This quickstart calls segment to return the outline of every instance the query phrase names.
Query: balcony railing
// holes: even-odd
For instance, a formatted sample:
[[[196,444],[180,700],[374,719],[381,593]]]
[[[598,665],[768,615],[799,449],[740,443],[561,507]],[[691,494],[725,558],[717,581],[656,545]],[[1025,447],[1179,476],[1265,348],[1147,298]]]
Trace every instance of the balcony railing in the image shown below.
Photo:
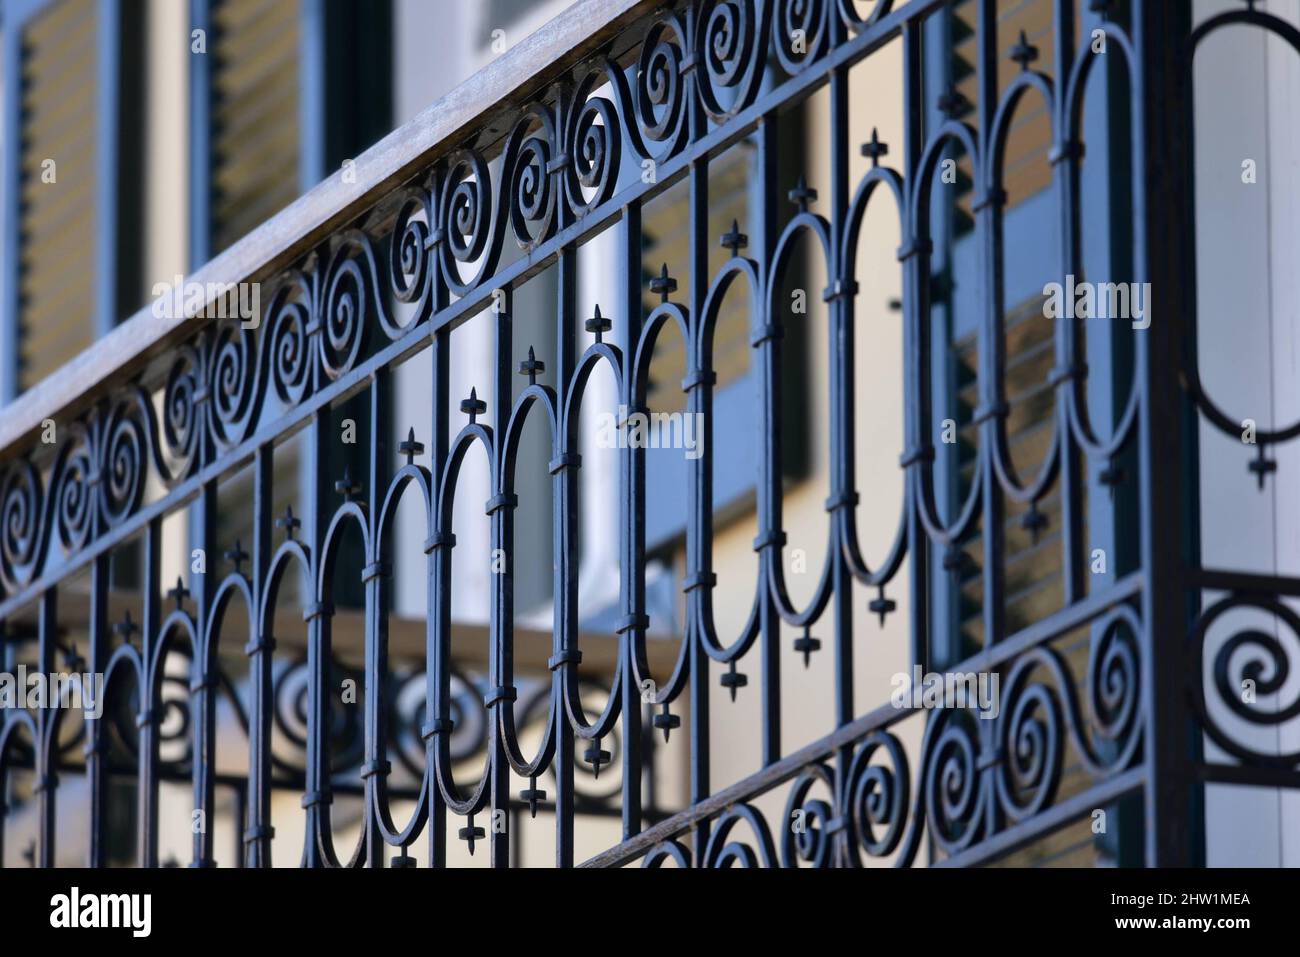
[[[302,863],[333,865],[446,864],[450,842],[482,840],[492,865],[510,865],[530,812],[549,816],[556,864],[967,864],[1001,859],[1110,808],[1139,820],[1139,857],[1152,865],[1196,861],[1202,781],[1296,787],[1296,755],[1255,751],[1212,719],[1216,694],[1251,724],[1277,720],[1233,695],[1238,658],[1219,656],[1215,684],[1202,683],[1204,628],[1224,608],[1246,603],[1300,630],[1280,595],[1300,596],[1300,581],[1200,570],[1195,563],[1191,425],[1197,414],[1230,434],[1238,427],[1207,400],[1196,378],[1190,179],[1192,30],[1180,3],[1050,3],[1052,72],[1039,72],[1033,45],[1000,35],[996,3],[969,2],[974,98],[934,88],[934,35],[952,3],[581,0],[565,14],[187,279],[217,291],[257,282],[263,307],[257,325],[215,315],[221,294],[185,311],[145,309],[0,416],[0,618],[8,667],[58,672],[62,657],[106,678],[101,718],[55,708],[6,709],[0,731],[0,775],[14,816],[13,779],[30,774],[36,863],[52,866],[74,815],[91,865],[107,864],[112,781],[127,780],[142,866],[158,865],[163,782],[192,784],[192,863],[270,864],[276,792],[297,792],[306,811]],[[1108,433],[1090,422],[1082,327],[1066,317],[1052,323],[1046,450],[1032,479],[1019,475],[1009,444],[1004,275],[1005,147],[1020,100],[1041,96],[1050,126],[1051,206],[1059,276],[1082,275],[1081,229],[1125,231],[1132,244],[1132,279],[1158,290],[1150,326],[1132,334],[1132,375]],[[627,411],[645,410],[657,337],[675,326],[686,346],[685,407],[704,421],[703,454],[687,466],[681,632],[667,644],[648,635],[645,449],[620,448],[618,486],[583,492],[616,498],[620,621],[606,634],[580,630],[577,566],[581,410],[591,376],[608,369]],[[859,246],[877,203],[899,227],[905,486],[894,539],[866,543],[881,562],[866,564],[857,521],[879,478],[859,470],[854,342],[861,335]],[[804,242],[824,274],[829,374],[812,382],[828,410],[827,548],[808,601],[790,599],[782,462],[783,335],[797,320],[781,299]],[[742,595],[717,588],[712,491],[715,476],[713,339],[722,302],[730,294],[744,303],[755,383],[757,581]],[[943,297],[934,219],[946,159],[963,154],[976,275],[975,407],[963,427],[974,450],[944,492],[935,357],[947,350],[931,320]],[[902,607],[910,637],[903,667],[1000,676],[999,715],[862,696],[855,674],[878,653],[864,627]],[[452,613],[453,497],[482,497],[504,565],[493,577],[484,654],[466,657]],[[1128,78],[1100,156],[1129,156],[1128,202],[1090,202],[1082,193],[1088,80],[1101,65]],[[553,553],[520,555],[515,536],[520,435],[531,419],[549,435]],[[1061,601],[1026,623],[1008,621],[1008,542],[1047,525],[1061,569]],[[649,280],[657,304],[644,309],[642,211],[681,181],[688,191],[689,275]],[[1089,583],[1089,475],[1132,505],[1132,569]],[[711,165],[745,141],[756,150],[753,216],[722,237],[707,234]],[[873,113],[852,74],[886,50],[900,55],[901,140],[852,139],[855,118]],[[419,503],[427,617],[392,615],[397,504]],[[513,305],[518,290],[545,270],[555,274],[554,355],[531,354]],[[579,248],[601,236],[612,241],[618,297],[590,319],[577,313]],[[458,327],[491,324],[493,376],[485,394],[451,395]],[[783,176],[784,117],[809,103],[825,109],[824,169],[802,154],[802,175]],[[515,562],[552,564],[553,626],[515,625]],[[394,377],[420,362],[433,433],[394,443]],[[954,627],[931,601],[943,590],[972,593],[979,640],[942,662],[935,649]],[[294,512],[273,515],[275,463],[297,441],[306,486]],[[833,731],[791,751],[782,724],[814,698],[833,710]],[[682,800],[666,799],[651,752],[660,733],[685,750]],[[620,832],[596,857],[574,856],[578,822],[585,813],[617,816]],[[757,740],[758,770],[718,788],[713,770],[720,747]],[[218,763],[219,711],[231,703],[247,742],[236,774]],[[343,404],[362,409],[360,458],[342,472],[335,444]],[[815,691],[781,668],[792,635],[799,654],[831,659]],[[237,795],[236,858],[215,844],[218,790]],[[178,521],[189,584],[163,582],[165,536]],[[1246,8],[1199,28],[1247,22],[1300,47],[1293,28]],[[1284,675],[1290,647],[1252,631],[1246,646]],[[457,481],[475,445],[489,461],[490,489]],[[248,553],[219,540],[229,508],[252,529]],[[739,635],[719,635],[715,612],[738,604],[751,610]],[[336,846],[341,794],[354,801],[352,846]],[[1215,765],[1198,757],[1202,730],[1232,757]],[[757,720],[726,714],[736,694],[758,698]],[[1294,435],[1293,429],[1258,434],[1259,454]],[[338,684],[351,674],[360,695],[341,709]],[[281,593],[301,578],[297,605],[280,608]],[[363,597],[336,602],[340,575]],[[1228,595],[1200,613],[1200,588]],[[243,500],[220,494],[251,473]],[[79,779],[87,803],[59,799]],[[850,174],[861,147],[870,166]]]

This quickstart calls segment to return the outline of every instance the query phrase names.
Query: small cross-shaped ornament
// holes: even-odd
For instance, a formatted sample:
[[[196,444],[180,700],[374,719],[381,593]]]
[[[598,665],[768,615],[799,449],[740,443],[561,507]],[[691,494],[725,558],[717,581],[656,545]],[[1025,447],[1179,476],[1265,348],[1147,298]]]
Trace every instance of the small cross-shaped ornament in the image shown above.
[[[518,370],[519,374],[528,376],[530,385],[535,385],[537,375],[545,371],[545,363],[536,359],[533,346],[529,346],[527,359],[520,363]]]
[[[816,201],[818,196],[817,190],[808,186],[805,178],[801,173],[796,187],[788,192],[788,199],[797,205],[801,213],[807,213],[810,204]]]
[[[122,621],[113,625],[112,630],[115,635],[122,637],[125,642],[130,643],[134,633],[139,632],[139,628],[132,620],[130,610],[125,611]]]
[[[241,567],[242,563],[248,560],[249,556],[242,548],[241,540],[236,539],[234,547],[224,553],[225,559],[233,564],[237,573],[241,571]]]
[[[720,676],[720,684],[729,691],[731,701],[735,702],[738,689],[747,685],[747,676],[737,671],[735,662],[733,659],[729,664],[729,670]]]
[[[474,424],[478,415],[486,412],[486,403],[477,397],[476,388],[472,388],[470,396],[460,403],[460,411],[469,416],[471,424]]]
[[[878,587],[878,597],[872,600],[868,606],[868,610],[874,614],[878,615],[881,627],[883,628],[885,624],[886,616],[896,610],[896,602],[886,597],[883,584]]]
[[[486,836],[483,828],[474,826],[473,821],[473,815],[467,815],[466,826],[459,829],[458,835],[461,840],[466,842],[470,855],[474,855],[475,841],[482,839]]]
[[[1039,52],[1037,47],[1029,43],[1025,32],[1022,28],[1016,44],[1012,46],[1009,52],[1009,58],[1014,62],[1018,63],[1023,71],[1028,69],[1030,63],[1038,58]]]
[[[669,274],[666,263],[661,266],[661,274],[650,281],[649,287],[651,292],[661,295],[661,302],[667,302],[671,294],[677,290],[678,284]]]
[[[529,787],[520,792],[520,798],[528,803],[530,810],[530,817],[535,819],[538,809],[539,803],[547,798],[547,792],[537,788],[537,781],[535,776],[530,778]]]
[[[1029,509],[1021,517],[1021,527],[1030,532],[1033,543],[1037,544],[1041,532],[1048,524],[1047,516],[1037,509],[1037,502],[1031,502]]]
[[[424,450],[424,446],[415,439],[413,428],[409,428],[407,438],[399,444],[398,449],[399,454],[406,456],[406,465],[411,465],[416,456],[423,454]]]
[[[888,148],[887,144],[879,140],[877,128],[873,127],[871,140],[861,146],[861,154],[871,159],[873,167],[878,167],[880,158],[888,154]]]
[[[70,646],[68,651],[65,655],[65,664],[68,671],[74,674],[81,673],[85,662],[80,656],[75,643]]]
[[[600,308],[596,303],[594,310],[594,315],[584,321],[584,328],[589,332],[594,334],[597,343],[602,342],[603,334],[611,329],[612,325],[610,320],[602,316]]]
[[[969,109],[970,104],[966,97],[953,87],[949,87],[947,91],[939,97],[937,103],[938,109],[950,119],[955,119]]]
[[[178,610],[182,608],[183,602],[190,596],[190,592],[185,586],[182,578],[178,576],[175,587],[168,591],[168,597],[174,599]]]
[[[796,638],[793,644],[795,652],[802,655],[805,669],[809,666],[810,662],[811,654],[819,650],[821,646],[820,640],[810,635],[810,626],[805,626],[803,636]]]
[[[1267,474],[1277,471],[1277,461],[1266,457],[1265,446],[1261,443],[1257,448],[1257,458],[1248,464],[1248,470],[1255,473],[1259,490],[1263,490]]]
[[[593,777],[598,778],[602,766],[610,762],[611,758],[611,753],[600,748],[600,738],[594,738],[589,746],[585,751],[583,756],[585,761],[593,767]]]
[[[680,727],[681,722],[680,717],[671,714],[669,702],[663,702],[661,706],[661,712],[653,716],[652,725],[656,728],[662,730],[665,744],[669,741],[670,732]]]
[[[361,491],[361,485],[353,480],[350,473],[350,467],[345,465],[344,472],[342,478],[334,483],[334,488],[337,493],[343,496],[345,502],[351,502],[354,496],[359,495]]]
[[[720,241],[723,248],[730,250],[731,254],[735,256],[739,254],[739,250],[748,247],[748,236],[740,232],[737,220],[733,219],[730,231],[723,235]]]
[[[275,520],[275,527],[284,529],[288,538],[292,540],[297,529],[301,526],[301,522],[298,518],[294,516],[291,505],[286,505],[285,515]]]

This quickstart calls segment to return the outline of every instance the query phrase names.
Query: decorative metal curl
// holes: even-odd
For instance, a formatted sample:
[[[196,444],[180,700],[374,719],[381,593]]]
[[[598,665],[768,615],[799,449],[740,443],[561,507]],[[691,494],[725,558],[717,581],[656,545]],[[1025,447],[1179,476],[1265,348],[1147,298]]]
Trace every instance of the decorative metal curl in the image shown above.
[[[756,11],[751,0],[710,0],[699,7],[696,31],[696,59],[703,69],[697,72],[700,101],[708,115],[716,121],[724,121],[751,105],[758,94],[764,73],[768,16],[767,6],[761,3]],[[724,91],[729,94],[725,102],[720,94]]]
[[[210,423],[213,442],[221,449],[229,449],[244,439],[252,425],[252,414],[258,389],[257,341],[253,332],[238,321],[226,321],[217,325],[212,334],[209,369]]]
[[[647,33],[636,73],[633,97],[635,118],[648,150],[654,144],[660,147],[658,153],[651,153],[645,157],[663,162],[683,144],[686,127],[685,118],[688,111],[682,70],[683,50],[686,46],[686,34],[680,21],[672,14],[655,23]]]
[[[998,751],[1001,757],[995,776],[999,805],[1012,821],[1021,821],[1033,816],[1054,800],[1059,783],[1063,760],[1064,740],[1060,702],[1051,685],[1043,681],[1031,680],[1039,662],[1033,657],[1020,660],[1008,679],[1003,692],[997,730]]]
[[[774,52],[783,69],[793,75],[805,69],[821,55],[827,37],[828,11],[827,0],[778,0],[773,17],[772,32]]]
[[[610,100],[592,95],[594,90],[604,79],[604,74],[593,69],[578,85],[575,91],[564,140],[567,161],[563,175],[566,201],[574,215],[583,216],[612,196],[616,185],[621,161],[622,136],[618,112]]]
[[[886,857],[896,850],[907,826],[910,801],[910,776],[907,755],[898,739],[889,731],[877,731],[868,736],[855,753],[849,768],[846,792],[849,798],[846,809],[856,842],[871,857]],[[884,753],[890,761],[887,765],[871,763],[877,753]],[[882,836],[875,833],[878,827],[886,828]]]
[[[831,769],[823,764],[818,764],[806,769],[796,780],[786,803],[782,833],[782,860],[785,867],[796,867],[801,859],[817,868],[826,868],[834,865],[836,843],[834,837],[837,816],[831,802],[819,799],[808,800],[813,787],[821,783],[833,796],[835,792],[835,780]]]
[[[934,725],[928,734],[929,745],[924,756],[924,794],[931,839],[950,856],[973,844],[983,831],[983,795],[980,787],[979,746],[972,724],[977,720],[966,712],[943,709],[933,712]]]
[[[1192,666],[1189,671],[1195,706],[1206,733],[1222,748],[1243,761],[1275,767],[1292,767],[1300,762],[1300,748],[1282,752],[1263,750],[1242,739],[1241,729],[1230,730],[1223,721],[1223,708],[1251,727],[1276,727],[1300,718],[1300,685],[1292,679],[1296,660],[1300,657],[1300,616],[1282,600],[1269,596],[1234,594],[1220,600],[1203,613],[1192,635]],[[1267,613],[1285,627],[1288,640],[1258,628],[1242,628],[1222,642],[1213,660],[1212,682],[1205,681],[1204,659],[1210,626],[1224,614],[1237,608],[1252,608]],[[1290,690],[1291,697],[1266,710],[1261,700]],[[1207,683],[1215,691],[1214,709],[1207,699]]]
[[[9,467],[0,483],[0,580],[8,590],[15,590],[30,581],[40,562],[40,548],[43,533],[44,495],[40,474],[29,461],[20,460]]]

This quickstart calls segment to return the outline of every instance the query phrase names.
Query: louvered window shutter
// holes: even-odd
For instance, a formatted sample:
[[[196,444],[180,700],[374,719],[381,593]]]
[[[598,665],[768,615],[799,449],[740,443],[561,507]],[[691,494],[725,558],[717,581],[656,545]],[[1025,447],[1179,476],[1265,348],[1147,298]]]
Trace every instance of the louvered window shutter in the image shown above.
[[[4,268],[0,291],[0,401],[7,401],[53,373],[145,301],[140,262],[142,241],[136,220],[140,213],[143,136],[143,66],[141,62],[145,9],[142,0],[3,0],[5,105],[3,122]]]

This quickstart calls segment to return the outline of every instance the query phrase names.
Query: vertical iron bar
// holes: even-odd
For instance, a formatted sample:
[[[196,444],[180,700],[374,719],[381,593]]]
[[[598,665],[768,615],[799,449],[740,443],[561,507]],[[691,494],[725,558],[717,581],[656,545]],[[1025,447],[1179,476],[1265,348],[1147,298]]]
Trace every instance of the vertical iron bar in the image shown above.
[[[103,752],[105,747],[101,719],[86,715],[87,743],[85,749],[86,774],[89,790],[89,834],[88,867],[102,867],[105,862],[104,834],[107,770]],[[84,699],[86,693],[108,694],[106,686],[95,687],[93,675],[103,675],[108,656],[107,603],[111,569],[110,556],[106,552],[96,558],[91,567],[91,585],[89,671],[92,677],[89,687],[83,689],[83,705],[91,699]],[[93,701],[102,716],[106,701]]]
[[[35,761],[36,775],[35,788],[39,794],[38,805],[38,863],[43,869],[55,866],[56,813],[56,797],[59,750],[56,740],[59,726],[59,711],[47,700],[38,712],[39,734],[34,742],[37,752]],[[58,632],[57,587],[51,587],[40,595],[38,634],[38,667],[41,674],[49,676],[54,675],[55,649]]]
[[[512,520],[511,509],[498,503],[489,503],[493,556],[505,556],[504,574],[493,571],[491,585],[489,691],[492,703],[487,708],[489,727],[490,822],[489,831],[490,860],[493,867],[508,868],[510,864],[509,806],[511,769],[507,759],[499,708],[507,703],[496,691],[506,689],[512,672],[513,565]],[[493,415],[496,424],[490,458],[491,499],[504,494],[505,448],[512,405],[511,362],[513,347],[513,288],[507,285],[494,293],[494,336]],[[508,827],[498,827],[499,817]]]
[[[253,554],[252,591],[254,604],[250,612],[256,629],[246,650],[250,658],[249,689],[250,696],[248,809],[249,825],[243,837],[247,867],[271,867],[271,842],[273,835],[271,816],[271,743],[274,702],[272,680],[272,669],[275,637],[271,630],[273,621],[263,603],[273,546],[271,540],[271,513],[273,497],[273,447],[267,443],[257,449],[254,465],[253,513]]]
[[[622,822],[624,840],[641,831],[641,694],[632,676],[635,643],[644,637],[644,607],[645,461],[642,449],[628,447],[620,456],[620,494],[622,565],[620,572],[623,609],[627,617],[621,627],[619,686],[623,732]],[[624,207],[622,219],[620,273],[626,319],[619,341],[623,351],[623,404],[629,414],[637,410],[637,400],[633,390],[633,368],[643,323],[641,293],[642,257],[642,210],[639,201]]]
[[[139,843],[138,855],[141,867],[158,867],[159,746],[158,729],[161,718],[157,693],[161,676],[155,677],[155,670],[162,666],[154,660],[161,637],[159,631],[161,620],[160,570],[162,559],[161,532],[162,518],[154,518],[149,522],[146,534],[142,589],[141,656],[143,665],[139,691],[141,711],[136,720],[140,738],[139,749],[139,784],[138,797]]]
[[[578,626],[576,555],[578,540],[577,511],[577,469],[570,466],[568,436],[562,432],[555,437],[555,449],[559,457],[550,464],[553,477],[553,605],[553,652],[562,657],[575,646]],[[574,775],[575,741],[568,721],[563,690],[567,665],[552,666],[551,706],[554,710],[556,743],[554,770],[556,781],[555,810],[556,818],[555,851],[557,867],[566,868],[574,865]],[[576,364],[575,312],[577,276],[577,250],[566,246],[560,253],[557,264],[556,401],[562,417],[569,398],[569,382]]]
[[[1151,866],[1197,866],[1202,860],[1199,784],[1194,773],[1198,741],[1186,683],[1202,676],[1187,674],[1185,647],[1192,598],[1186,572],[1192,561],[1194,500],[1185,476],[1196,474],[1190,445],[1194,432],[1179,381],[1181,339],[1195,330],[1188,318],[1195,316],[1194,229],[1191,206],[1193,157],[1190,50],[1191,13],[1185,5],[1136,0],[1131,11],[1138,65],[1133,82],[1135,264],[1137,282],[1150,281],[1155,309],[1148,328],[1137,333],[1137,374],[1140,385],[1139,438],[1141,530],[1141,559],[1145,574],[1142,607],[1147,647],[1142,695],[1145,730],[1146,865]]]
[[[365,764],[362,770],[365,796],[364,825],[366,863],[371,868],[383,868],[384,841],[379,826],[380,779],[390,772],[391,766],[387,759],[387,723],[384,697],[384,679],[388,673],[388,617],[382,603],[390,576],[377,536],[391,469],[389,453],[389,425],[383,414],[390,404],[391,374],[387,366],[377,370],[371,384],[369,410],[369,489],[370,555],[362,575],[365,591]]]

